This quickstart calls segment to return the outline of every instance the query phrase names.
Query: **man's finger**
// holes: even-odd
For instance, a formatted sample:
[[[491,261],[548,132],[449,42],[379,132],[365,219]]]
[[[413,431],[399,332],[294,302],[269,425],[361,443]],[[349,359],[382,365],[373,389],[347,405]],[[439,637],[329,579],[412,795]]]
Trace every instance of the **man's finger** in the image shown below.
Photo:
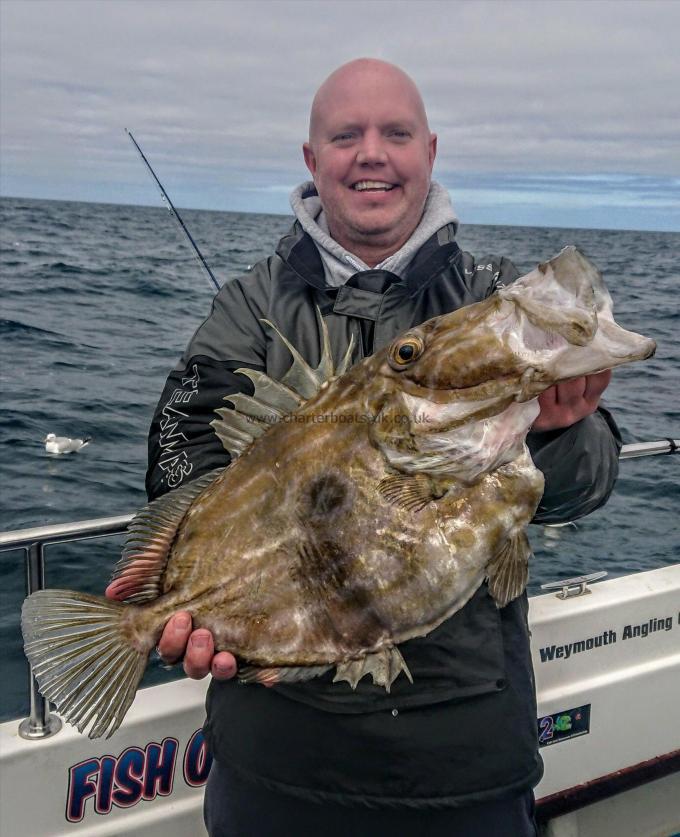
[[[192,633],[188,643],[183,665],[185,672],[190,678],[197,679],[201,679],[207,675],[211,669],[211,663],[214,653],[214,644],[212,635],[207,629],[197,629]]]
[[[158,645],[158,652],[165,663],[173,663],[181,659],[184,655],[192,629],[192,622],[191,615],[187,612],[178,612],[169,620],[165,626]]]
[[[585,392],[584,396],[587,401],[598,401],[600,397],[611,381],[612,374],[612,370],[605,370],[605,371],[592,375],[587,376]]]
[[[556,389],[556,403],[561,406],[569,406],[577,404],[583,400],[586,387],[586,377],[580,377],[572,380],[557,384]]]
[[[556,403],[557,394],[557,390],[556,386],[552,386],[540,394],[538,399],[541,410],[548,409]]]
[[[232,654],[225,652],[217,652],[212,659],[211,670],[212,676],[218,680],[228,680],[235,676],[237,668],[236,661]]]

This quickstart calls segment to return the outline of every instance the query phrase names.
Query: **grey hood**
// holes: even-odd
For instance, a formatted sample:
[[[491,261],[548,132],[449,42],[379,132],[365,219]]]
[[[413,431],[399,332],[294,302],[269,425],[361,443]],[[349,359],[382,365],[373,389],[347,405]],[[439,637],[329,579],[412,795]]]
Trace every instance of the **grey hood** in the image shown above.
[[[326,284],[332,287],[341,287],[355,273],[371,269],[360,258],[346,250],[331,237],[323,208],[314,184],[310,181],[299,186],[291,193],[290,202],[294,213],[304,230],[313,240],[320,254],[324,268]],[[414,256],[426,241],[445,225],[452,224],[458,229],[458,219],[453,207],[447,190],[433,180],[426,200],[422,217],[411,238],[397,251],[372,269],[386,270],[402,278]]]

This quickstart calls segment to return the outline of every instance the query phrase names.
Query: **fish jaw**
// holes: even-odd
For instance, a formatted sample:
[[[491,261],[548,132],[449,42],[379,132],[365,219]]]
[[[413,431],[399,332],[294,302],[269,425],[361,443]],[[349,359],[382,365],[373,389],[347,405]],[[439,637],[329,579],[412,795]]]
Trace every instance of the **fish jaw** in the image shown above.
[[[543,263],[508,287],[499,289],[498,295],[501,299],[511,301],[526,313],[528,317],[546,332],[556,332],[573,345],[588,345],[594,337],[598,327],[597,312],[608,309],[611,314],[612,302],[600,273],[594,265],[573,246],[564,248],[558,255]]]
[[[611,297],[598,270],[575,247],[567,247],[558,256],[544,263],[509,287],[498,292],[500,298],[514,303],[518,309],[519,337],[513,340],[513,350],[526,361],[523,384],[524,391],[519,397],[533,397],[553,385],[574,378],[597,373],[626,363],[647,359],[655,353],[656,345],[652,339],[623,328],[614,321]]]
[[[585,346],[573,345],[556,335],[550,352],[537,351],[527,355],[528,364],[517,399],[533,398],[549,387],[575,378],[596,374],[605,370],[613,369],[623,364],[646,359],[654,355],[657,344],[652,340],[636,333],[624,329],[601,313],[598,317],[598,329],[592,340]]]

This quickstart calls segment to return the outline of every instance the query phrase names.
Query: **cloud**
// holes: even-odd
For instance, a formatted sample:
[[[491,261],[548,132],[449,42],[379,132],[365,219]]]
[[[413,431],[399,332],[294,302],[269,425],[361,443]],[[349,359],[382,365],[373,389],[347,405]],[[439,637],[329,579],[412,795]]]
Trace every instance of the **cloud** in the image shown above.
[[[101,200],[137,201],[147,185],[122,129],[131,127],[178,204],[248,209],[247,195],[270,188],[272,195],[307,176],[300,155],[312,95],[322,79],[340,63],[363,54],[392,60],[410,72],[423,91],[432,127],[440,134],[436,176],[447,183],[464,176],[500,173],[525,177],[560,174],[610,178],[613,173],[668,178],[680,172],[680,113],[673,106],[680,83],[680,62],[674,34],[680,29],[680,3],[646,0],[623,3],[592,0],[568,2],[373,2],[367,0],[336,2],[168,2],[164,0],[89,2],[3,0],[0,6],[0,143],[3,193],[68,198],[101,193]]]

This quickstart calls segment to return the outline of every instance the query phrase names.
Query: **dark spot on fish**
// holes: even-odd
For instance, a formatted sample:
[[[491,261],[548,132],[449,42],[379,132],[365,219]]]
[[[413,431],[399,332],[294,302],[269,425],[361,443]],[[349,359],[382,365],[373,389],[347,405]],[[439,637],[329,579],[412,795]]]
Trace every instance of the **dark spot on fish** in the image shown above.
[[[298,551],[299,564],[291,570],[291,577],[308,590],[313,591],[316,595],[321,594],[325,597],[326,592],[342,590],[347,580],[348,563],[351,559],[349,555],[333,542],[325,542],[318,545],[309,542],[300,544]]]
[[[298,551],[298,565],[291,570],[291,578],[298,583],[304,594],[312,616],[322,633],[330,629],[335,635],[345,639],[361,637],[365,646],[374,643],[384,632],[384,627],[372,604],[372,595],[364,586],[354,583],[352,570],[356,558],[335,541],[328,539],[313,539],[300,545]]]
[[[329,522],[329,518],[337,519],[338,516],[349,511],[352,505],[353,495],[352,487],[347,480],[336,473],[331,472],[317,477],[303,490],[299,501],[298,514],[303,525],[307,523],[316,524]]]

